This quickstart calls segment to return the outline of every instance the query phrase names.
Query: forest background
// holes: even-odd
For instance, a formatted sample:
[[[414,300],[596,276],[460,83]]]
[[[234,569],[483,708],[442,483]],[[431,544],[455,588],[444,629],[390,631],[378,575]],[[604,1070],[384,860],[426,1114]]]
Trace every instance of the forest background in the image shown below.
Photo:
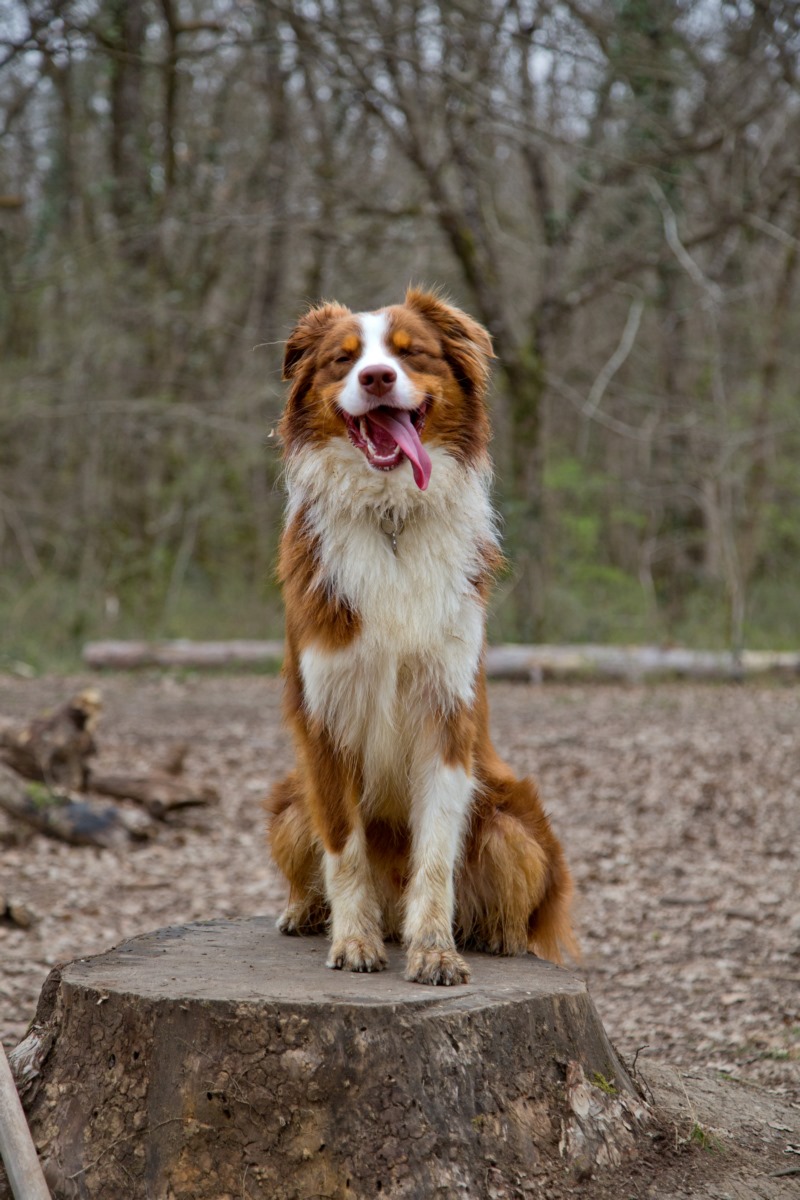
[[[282,614],[273,570],[282,509],[279,448],[271,434],[282,405],[281,344],[305,304],[325,296],[364,310],[399,300],[410,281],[439,285],[490,328],[498,355],[493,388],[497,500],[509,562],[492,604],[494,640],[653,641],[732,647],[800,647],[800,315],[800,10],[794,0],[126,0],[0,0],[0,664],[68,665],[86,636],[279,636]]]

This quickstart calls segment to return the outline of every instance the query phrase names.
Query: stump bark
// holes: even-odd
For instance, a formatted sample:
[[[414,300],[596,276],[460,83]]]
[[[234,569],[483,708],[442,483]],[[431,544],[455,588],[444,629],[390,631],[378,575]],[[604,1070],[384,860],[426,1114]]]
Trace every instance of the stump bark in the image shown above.
[[[389,947],[389,970],[378,975],[357,975],[326,970],[324,938],[282,938],[267,917],[172,927],[134,939],[103,955],[69,964],[45,984],[35,1025],[11,1057],[48,1182],[57,1200],[145,1200],[304,1200],[308,1198],[428,1200],[432,1197],[524,1197],[570,1172],[579,1178],[633,1154],[648,1114],[606,1035],[582,980],[537,958],[503,959],[468,954],[474,981],[453,989],[419,987],[403,981],[401,950]]]

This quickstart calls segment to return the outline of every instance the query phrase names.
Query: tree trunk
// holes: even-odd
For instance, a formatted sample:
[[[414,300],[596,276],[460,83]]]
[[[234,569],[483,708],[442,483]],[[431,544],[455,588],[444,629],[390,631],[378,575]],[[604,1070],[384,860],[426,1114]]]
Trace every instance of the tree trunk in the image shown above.
[[[141,262],[146,259],[151,239],[150,231],[140,227],[145,221],[149,195],[149,186],[146,150],[147,142],[143,104],[143,71],[146,17],[142,0],[109,0],[107,11],[112,24],[111,117],[111,137],[110,154],[113,177],[112,208],[121,233],[120,243],[124,254],[130,261]]]
[[[545,384],[545,372],[540,345],[530,345],[505,358],[503,368],[507,381],[508,396],[506,404],[510,461],[509,482],[502,497],[507,535],[507,551],[513,559],[517,576],[514,591],[514,638],[522,642],[539,642],[543,640],[546,609],[546,523],[544,519],[544,442],[542,434],[542,419]]]
[[[401,950],[390,947],[389,970],[376,976],[325,971],[325,940],[283,938],[266,917],[169,928],[131,940],[104,955],[70,964],[47,982],[32,1031],[11,1056],[45,1172],[57,1200],[118,1196],[205,1200],[244,1196],[252,1200],[373,1200],[378,1194],[400,1200],[426,1200],[435,1195],[489,1196],[505,1200],[571,1173],[583,1179],[600,1163],[615,1164],[633,1156],[650,1116],[608,1040],[582,981],[532,956],[512,960],[470,954],[474,983],[449,990],[418,987],[403,981]]]

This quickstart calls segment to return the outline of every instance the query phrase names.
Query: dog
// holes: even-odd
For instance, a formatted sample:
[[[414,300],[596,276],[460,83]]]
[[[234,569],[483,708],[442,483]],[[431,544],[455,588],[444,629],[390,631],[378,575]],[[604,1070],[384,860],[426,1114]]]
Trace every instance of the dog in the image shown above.
[[[367,973],[387,966],[384,938],[401,938],[407,950],[405,979],[427,985],[463,985],[471,976],[459,948],[514,955],[532,951],[560,962],[562,950],[575,952],[569,912],[572,885],[563,854],[531,779],[517,779],[491,745],[484,664],[486,607],[491,581],[502,561],[490,495],[489,423],[486,402],[492,347],[488,331],[437,293],[411,287],[400,304],[361,315],[333,302],[306,311],[286,343],[282,374],[291,385],[280,428],[289,498],[278,563],[286,610],[285,712],[296,746],[297,767],[274,787],[268,799],[270,851],[289,884],[289,900],[277,927],[287,935],[330,930],[329,967]]]

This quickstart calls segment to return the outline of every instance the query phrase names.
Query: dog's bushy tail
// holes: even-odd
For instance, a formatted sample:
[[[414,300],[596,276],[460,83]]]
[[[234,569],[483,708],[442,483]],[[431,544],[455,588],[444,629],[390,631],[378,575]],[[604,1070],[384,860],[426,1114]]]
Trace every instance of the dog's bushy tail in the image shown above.
[[[580,958],[580,950],[572,928],[570,912],[573,894],[573,883],[560,846],[557,842],[554,847],[549,847],[549,866],[548,879],[543,897],[530,917],[528,933],[529,948],[540,956],[558,963],[563,963],[565,955],[576,961]]]
[[[464,944],[502,954],[519,954],[529,950],[558,963],[567,955],[577,959],[578,948],[569,916],[573,885],[560,843],[553,831],[534,782],[528,778],[518,779],[501,763],[480,771],[477,805],[458,888],[458,919]]]

